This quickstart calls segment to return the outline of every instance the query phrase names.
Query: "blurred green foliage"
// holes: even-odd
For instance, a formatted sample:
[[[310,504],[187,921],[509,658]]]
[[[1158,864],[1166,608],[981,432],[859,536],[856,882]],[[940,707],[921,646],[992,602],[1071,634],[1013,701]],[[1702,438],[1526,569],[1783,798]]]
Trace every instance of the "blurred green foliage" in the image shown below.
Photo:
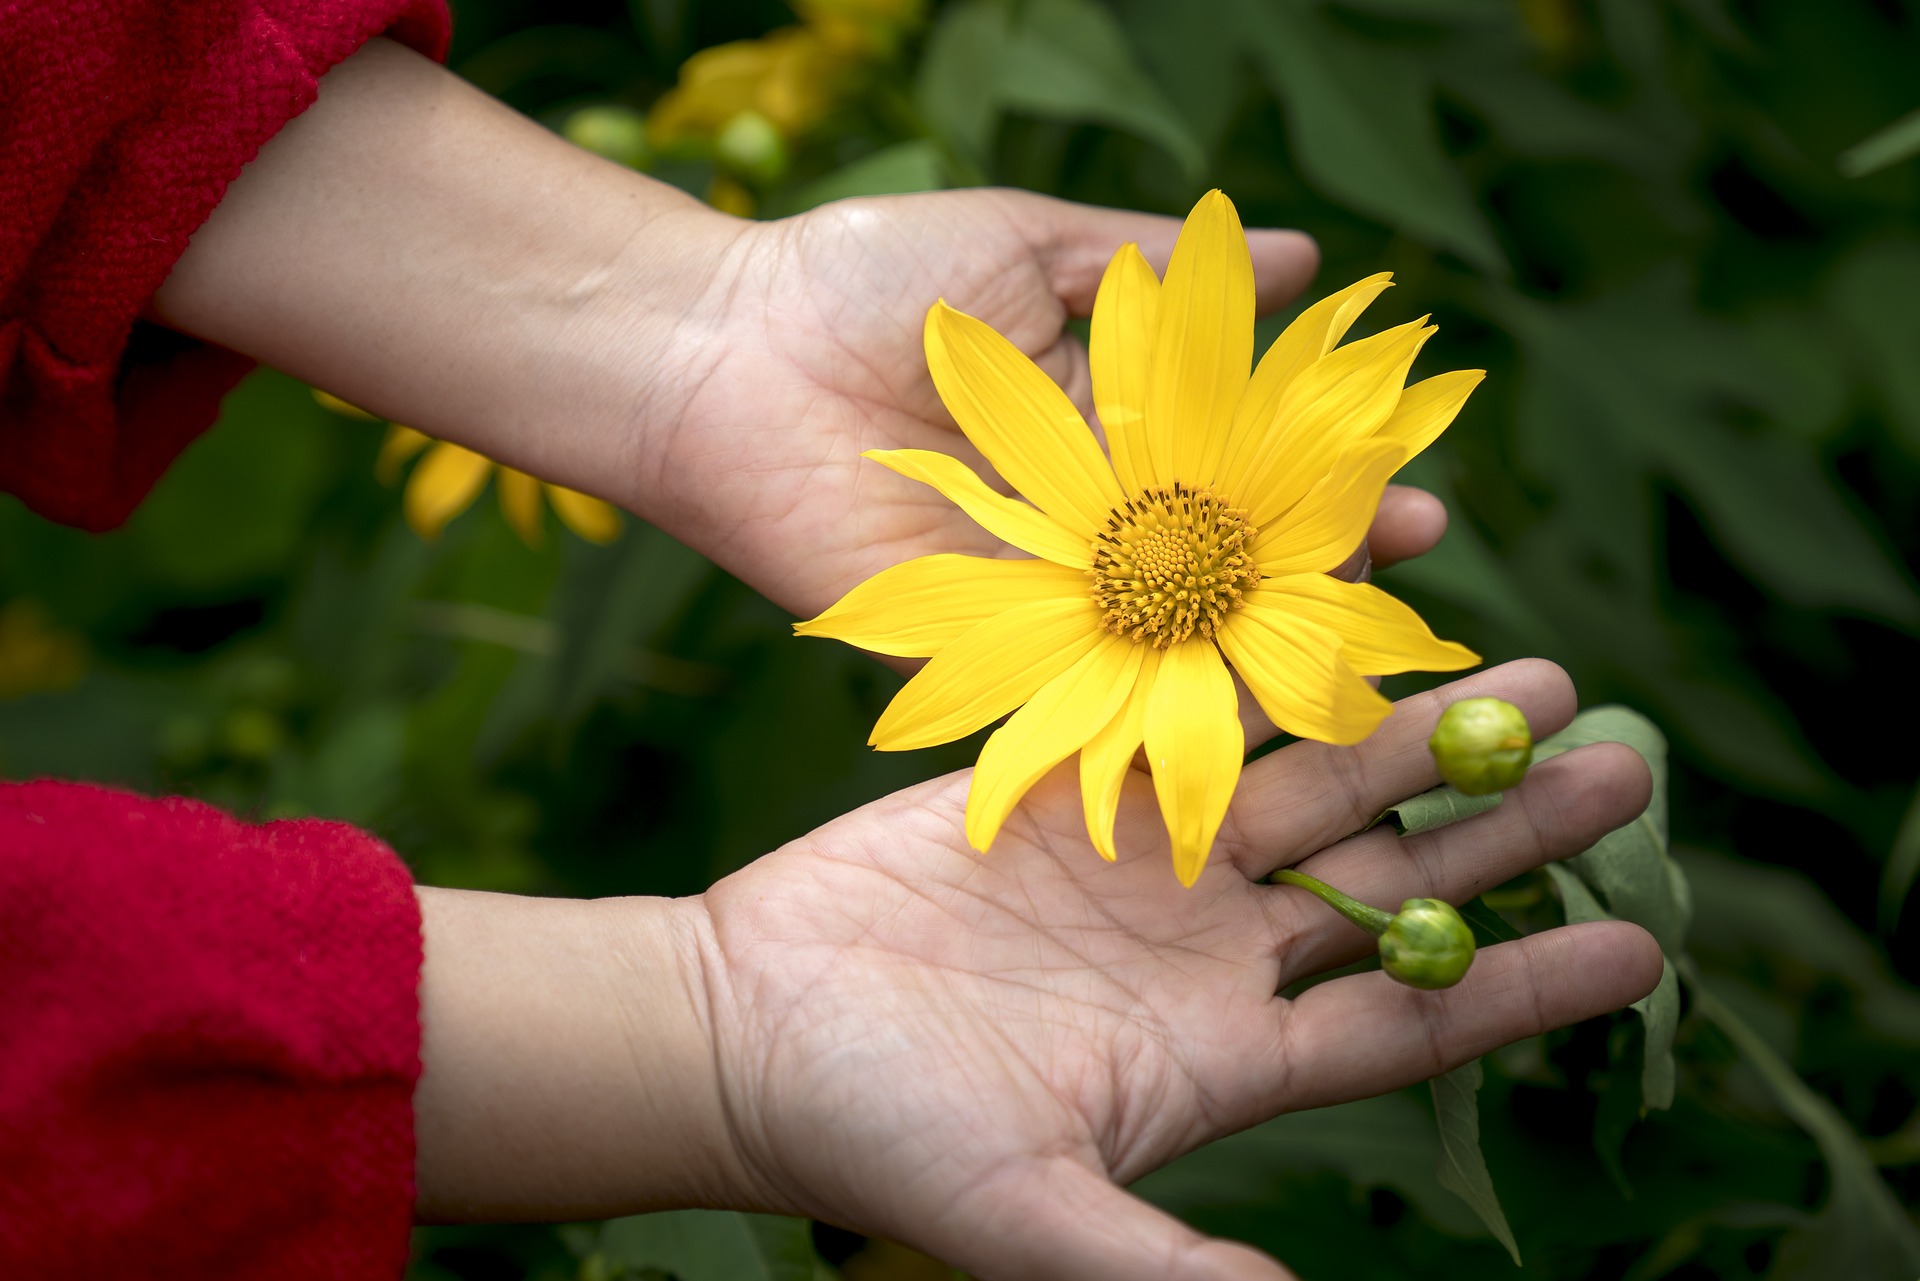
[[[1432,368],[1487,367],[1490,380],[1414,477],[1449,501],[1454,526],[1438,553],[1382,576],[1447,634],[1496,659],[1544,653],[1573,670],[1586,700],[1641,708],[1671,739],[1671,840],[1693,889],[1666,872],[1666,830],[1630,831],[1584,863],[1507,886],[1488,902],[1527,926],[1609,910],[1654,924],[1678,969],[1642,1010],[1511,1047],[1434,1090],[1443,1121],[1478,1095],[1478,1141],[1529,1275],[1556,1278],[1912,1278],[1910,1201],[1920,1190],[1920,917],[1901,909],[1920,860],[1920,747],[1899,728],[1920,619],[1920,164],[1911,159],[1920,11],[1900,0],[1818,5],[1778,0],[956,0],[834,82],[826,112],[786,139],[780,163],[717,171],[711,148],[646,146],[619,112],[575,124],[673,183],[775,216],[841,196],[991,181],[1177,215],[1208,185],[1226,189],[1250,225],[1303,226],[1321,241],[1320,293],[1383,268],[1398,273],[1380,323],[1435,314]],[[784,615],[661,534],[638,526],[607,548],[556,535],[530,551],[485,502],[424,545],[373,475],[379,428],[328,415],[299,384],[261,372],[122,532],[89,539],[0,504],[0,770],[184,791],[252,815],[322,814],[372,826],[431,883],[551,893],[687,893],[840,811],[969,759],[969,746],[888,757],[862,745],[896,679],[847,650],[790,641]],[[1141,1189],[1201,1226],[1273,1249],[1307,1278],[1487,1275],[1513,1266],[1439,1170],[1444,1141],[1423,1090],[1277,1120],[1178,1162]],[[583,108],[648,111],[693,51],[795,22],[775,0],[457,0],[456,71],[558,129]],[[416,1281],[501,1277],[896,1278],[939,1275],[842,1233],[742,1217],[664,1218],[610,1225],[422,1232]],[[1609,867],[1659,870],[1659,900],[1628,911]],[[1614,727],[1653,757],[1658,735]]]

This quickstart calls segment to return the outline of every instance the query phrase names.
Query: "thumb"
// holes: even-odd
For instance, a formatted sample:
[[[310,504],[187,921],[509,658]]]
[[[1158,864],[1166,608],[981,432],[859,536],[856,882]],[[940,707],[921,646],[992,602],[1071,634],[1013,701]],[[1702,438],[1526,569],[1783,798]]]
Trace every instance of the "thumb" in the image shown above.
[[[1098,285],[1112,255],[1124,243],[1135,242],[1154,269],[1163,276],[1183,221],[1178,218],[1090,206],[1026,193],[1009,193],[1047,272],[1052,290],[1073,315],[1090,316]],[[1258,312],[1265,315],[1297,297],[1312,280],[1319,267],[1319,252],[1312,238],[1300,231],[1256,228],[1246,231],[1254,271]]]
[[[1115,1185],[1101,1172],[1065,1156],[1032,1160],[979,1187],[946,1216],[936,1254],[984,1281],[1295,1281],[1292,1274],[1264,1254],[1240,1244],[1209,1238]]]

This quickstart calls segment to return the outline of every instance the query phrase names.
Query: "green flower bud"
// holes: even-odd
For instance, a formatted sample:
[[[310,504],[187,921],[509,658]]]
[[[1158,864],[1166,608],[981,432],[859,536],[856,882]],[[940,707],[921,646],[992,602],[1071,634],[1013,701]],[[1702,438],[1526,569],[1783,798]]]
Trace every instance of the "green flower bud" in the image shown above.
[[[1496,698],[1482,697],[1457,701],[1444,711],[1428,743],[1442,778],[1461,793],[1471,796],[1489,795],[1519,784],[1532,760],[1533,740],[1524,714],[1512,704]]]
[[[221,726],[222,745],[230,756],[245,761],[266,761],[279,751],[285,740],[285,732],[281,723],[274,715],[260,708],[248,706],[235,709],[226,716]]]
[[[584,108],[573,112],[562,125],[562,133],[571,142],[598,155],[634,169],[646,169],[653,159],[644,115],[624,106],[604,105]]]
[[[786,173],[790,158],[786,142],[774,125],[766,117],[755,111],[743,111],[733,117],[715,139],[715,157],[727,168],[763,183],[776,182]]]
[[[1450,987],[1458,983],[1472,964],[1476,947],[1470,927],[1450,904],[1433,898],[1406,899],[1377,940],[1383,969],[1397,981],[1417,989],[1430,990]]]

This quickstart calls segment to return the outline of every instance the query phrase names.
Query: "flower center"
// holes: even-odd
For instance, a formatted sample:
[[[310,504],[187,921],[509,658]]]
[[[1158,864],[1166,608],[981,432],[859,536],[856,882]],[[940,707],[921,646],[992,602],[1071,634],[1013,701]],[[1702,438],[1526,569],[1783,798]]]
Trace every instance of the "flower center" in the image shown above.
[[[1105,528],[1093,541],[1092,594],[1104,611],[1101,625],[1114,633],[1161,648],[1187,639],[1196,630],[1210,640],[1226,614],[1261,577],[1246,547],[1256,533],[1243,511],[1232,507],[1207,489],[1191,489],[1177,482],[1169,488],[1150,487],[1110,512]]]

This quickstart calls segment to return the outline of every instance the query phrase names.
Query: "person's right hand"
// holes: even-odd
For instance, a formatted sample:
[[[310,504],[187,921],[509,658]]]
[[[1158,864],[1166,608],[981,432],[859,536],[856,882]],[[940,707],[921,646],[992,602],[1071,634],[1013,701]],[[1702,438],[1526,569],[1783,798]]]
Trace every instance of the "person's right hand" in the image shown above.
[[[735,238],[717,258],[710,301],[695,306],[666,349],[646,356],[662,386],[638,430],[632,506],[802,618],[820,611],[861,580],[890,565],[932,553],[1004,554],[1008,549],[935,491],[861,457],[864,450],[916,448],[956,455],[989,479],[994,473],[954,424],[929,379],[922,334],[928,310],[939,298],[991,325],[1053,377],[1092,419],[1087,351],[1065,327],[1069,317],[1090,315],[1099,280],[1116,250],[1130,240],[1163,272],[1182,223],[1176,218],[1091,207],[1012,190],[984,189],[841,201],[780,222],[736,224]],[[1375,564],[1407,559],[1430,550],[1445,530],[1446,512],[1432,495],[1397,485],[1388,489],[1369,540]],[[1296,231],[1249,231],[1259,309],[1269,313],[1293,299],[1310,280],[1319,259],[1311,239]]]

